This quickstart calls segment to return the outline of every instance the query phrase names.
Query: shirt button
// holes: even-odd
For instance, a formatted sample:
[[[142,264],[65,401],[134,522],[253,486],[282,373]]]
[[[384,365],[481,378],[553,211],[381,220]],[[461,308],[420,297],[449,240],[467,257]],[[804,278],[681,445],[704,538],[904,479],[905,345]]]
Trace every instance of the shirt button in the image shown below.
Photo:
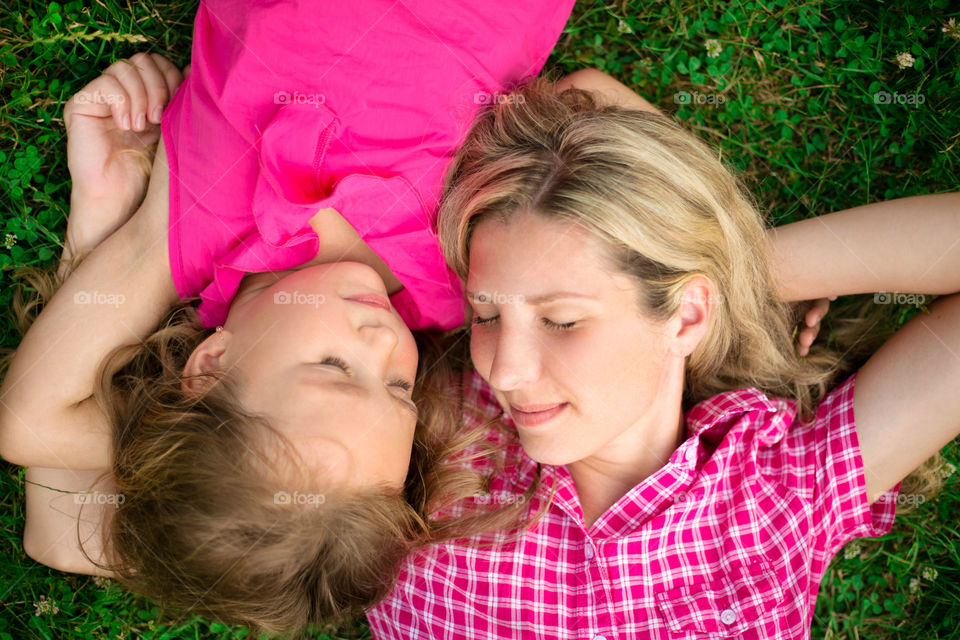
[[[584,553],[587,560],[592,560],[595,554],[594,550],[590,544],[586,543],[584,547]]]
[[[606,640],[606,638],[604,635],[600,634],[593,636],[592,640]]]
[[[723,623],[727,625],[733,624],[737,618],[737,614],[733,610],[728,608],[721,612],[720,618]]]

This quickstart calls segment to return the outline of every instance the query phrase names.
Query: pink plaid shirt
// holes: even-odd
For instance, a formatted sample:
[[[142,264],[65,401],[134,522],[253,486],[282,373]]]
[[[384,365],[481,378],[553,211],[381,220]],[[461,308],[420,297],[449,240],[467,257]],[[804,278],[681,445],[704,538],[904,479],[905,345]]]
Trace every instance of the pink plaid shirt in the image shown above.
[[[556,486],[553,501],[540,521],[520,537],[499,536],[491,548],[464,541],[429,546],[408,557],[394,591],[367,614],[376,638],[532,638],[606,640],[635,638],[682,639],[702,638],[808,639],[819,584],[833,555],[852,537],[885,535],[892,527],[899,484],[872,505],[868,505],[853,411],[854,375],[824,399],[812,424],[794,424],[795,403],[769,397],[753,388],[719,394],[693,407],[686,415],[688,437],[663,467],[637,485],[587,529],[572,479],[565,467],[541,466],[542,483],[527,506],[536,510]],[[515,436],[492,429],[489,436],[506,446],[507,473],[495,478],[489,495],[478,499],[502,502],[521,498],[535,476],[537,464],[525,455]],[[499,415],[499,405],[476,374],[464,399],[482,408],[477,420]]]

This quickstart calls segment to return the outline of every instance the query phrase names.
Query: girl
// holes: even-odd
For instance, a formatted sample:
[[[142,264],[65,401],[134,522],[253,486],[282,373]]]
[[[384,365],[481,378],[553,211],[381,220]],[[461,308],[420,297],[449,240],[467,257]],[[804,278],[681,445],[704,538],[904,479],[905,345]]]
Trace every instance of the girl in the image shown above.
[[[663,116],[597,103],[586,94],[532,85],[486,113],[474,127],[451,168],[440,216],[441,241],[446,257],[465,283],[473,314],[471,349],[478,377],[464,402],[479,405],[482,414],[471,421],[495,457],[465,450],[459,464],[489,482],[485,490],[450,510],[449,516],[470,515],[456,541],[423,548],[407,559],[393,593],[367,613],[377,638],[807,638],[818,586],[833,554],[852,537],[883,535],[891,527],[901,479],[957,435],[960,423],[960,295],[960,198],[955,194],[909,198],[840,212],[765,233],[761,218],[737,183],[706,146]],[[781,301],[875,291],[919,290],[944,296],[898,332],[860,370],[827,394],[836,358],[793,358],[787,314]]]
[[[387,591],[397,562],[419,533],[430,468],[429,428],[438,428],[440,392],[423,374],[415,407],[410,394],[419,359],[412,330],[449,329],[461,321],[462,297],[440,254],[432,224],[441,175],[478,106],[540,68],[558,36],[573,2],[452,6],[430,2],[269,3],[204,2],[197,11],[190,74],[167,108],[148,192],[138,211],[88,256],[44,309],[25,337],[3,383],[0,451],[9,461],[44,468],[112,471],[107,562],[130,586],[169,605],[196,609],[210,617],[276,631],[292,629],[370,604]],[[121,131],[143,133],[158,121],[160,67],[140,55],[135,73],[114,77],[88,105],[112,106]],[[181,301],[200,298],[195,313]],[[110,205],[122,210],[127,194]]]

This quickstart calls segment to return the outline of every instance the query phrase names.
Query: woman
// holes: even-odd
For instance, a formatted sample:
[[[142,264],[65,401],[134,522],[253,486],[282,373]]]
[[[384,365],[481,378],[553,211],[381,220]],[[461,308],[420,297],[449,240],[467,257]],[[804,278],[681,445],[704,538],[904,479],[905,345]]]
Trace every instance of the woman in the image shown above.
[[[441,240],[448,261],[464,281],[474,313],[471,349],[476,371],[493,393],[473,377],[465,403],[481,407],[472,423],[482,447],[462,452],[461,468],[488,482],[486,490],[450,511],[472,518],[449,525],[454,541],[423,548],[408,558],[392,595],[367,613],[376,637],[683,638],[692,637],[807,638],[819,583],[834,552],[852,537],[884,534],[892,525],[900,480],[959,433],[960,403],[955,390],[960,373],[960,304],[960,292],[960,208],[956,194],[912,198],[852,209],[768,232],[743,190],[707,147],[663,116],[600,105],[584,93],[560,93],[536,84],[486,113],[474,127],[451,169],[440,217]],[[813,356],[802,362],[792,356],[788,316],[781,301],[887,290],[944,294],[943,298],[908,323],[855,374],[826,394],[837,359]],[[633,98],[615,90],[621,105]]]

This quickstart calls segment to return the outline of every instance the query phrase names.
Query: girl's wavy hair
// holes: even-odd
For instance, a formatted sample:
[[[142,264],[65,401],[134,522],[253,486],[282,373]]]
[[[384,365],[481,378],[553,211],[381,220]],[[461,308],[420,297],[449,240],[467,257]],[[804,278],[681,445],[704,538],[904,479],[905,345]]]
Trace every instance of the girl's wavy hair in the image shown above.
[[[439,217],[439,236],[447,262],[464,281],[468,275],[471,235],[479,222],[486,219],[506,220],[518,212],[533,212],[546,218],[578,224],[599,238],[606,247],[612,269],[635,277],[640,308],[655,319],[667,319],[678,310],[684,285],[696,274],[711,281],[715,295],[708,333],[686,362],[683,409],[721,392],[753,386],[770,395],[795,400],[800,420],[809,420],[839,375],[858,367],[896,327],[878,304],[864,317],[862,300],[852,302],[858,314],[848,320],[831,320],[831,345],[815,344],[806,357],[799,358],[794,351],[794,330],[799,320],[790,306],[780,300],[766,257],[766,227],[754,201],[735,174],[718,160],[716,153],[671,118],[649,112],[600,105],[589,92],[571,89],[561,92],[550,81],[536,79],[490,107],[477,119],[448,171]],[[936,456],[908,477],[902,491],[934,493],[940,487],[940,456]],[[832,316],[845,315],[841,305],[835,304]]]
[[[103,524],[108,563],[96,565],[113,572],[129,589],[154,599],[169,613],[191,611],[225,623],[248,625],[258,632],[298,637],[308,626],[358,616],[388,593],[404,556],[429,535],[425,514],[442,487],[456,485],[457,471],[440,466],[445,450],[437,444],[456,442],[459,417],[449,410],[456,402],[448,348],[437,335],[416,334],[421,359],[414,391],[418,419],[409,473],[403,490],[330,490],[306,470],[295,449],[263,418],[243,412],[234,381],[220,375],[202,397],[181,392],[182,373],[189,355],[209,334],[187,300],[172,309],[156,331],[140,343],[117,348],[102,361],[94,397],[115,428],[112,477],[123,500]],[[12,309],[22,334],[62,282],[53,270],[26,268],[16,273],[22,284]],[[294,491],[314,495],[305,506],[289,499]],[[2,364],[7,365],[13,354],[8,349]]]

